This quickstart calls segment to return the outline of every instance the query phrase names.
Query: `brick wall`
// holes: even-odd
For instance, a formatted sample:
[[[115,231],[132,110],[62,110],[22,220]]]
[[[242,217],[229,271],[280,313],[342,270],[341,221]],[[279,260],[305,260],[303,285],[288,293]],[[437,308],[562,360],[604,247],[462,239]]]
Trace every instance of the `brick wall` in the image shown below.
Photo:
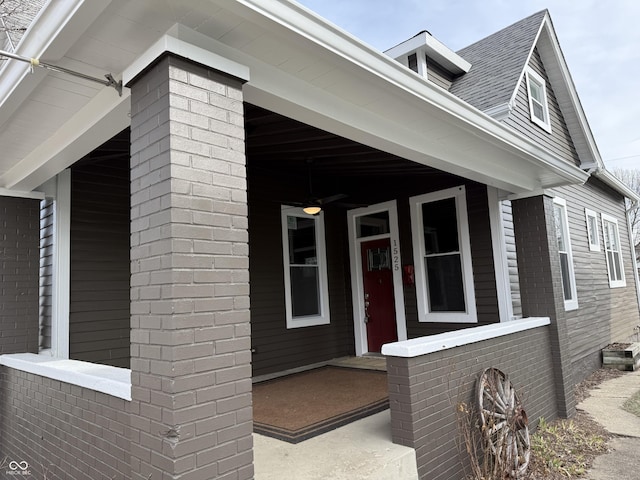
[[[76,386],[5,367],[0,367],[0,458],[7,461],[27,462],[32,475],[27,478],[45,478],[49,480],[117,480],[130,478],[130,454],[128,401]],[[5,473],[9,470],[5,465],[0,468],[0,478],[11,478]]]
[[[247,209],[242,82],[174,56],[164,56],[132,82],[131,167],[131,263],[132,479],[162,478],[243,480],[253,477]]]
[[[8,197],[0,197],[0,354],[28,352],[38,353],[39,280],[39,200]]]
[[[461,445],[462,437],[458,428],[457,405],[462,402],[475,407],[476,379],[485,368],[496,367],[509,375],[516,389],[530,420],[530,428],[536,425],[539,418],[554,419],[558,414],[556,404],[556,391],[553,379],[553,363],[550,346],[550,326],[545,326],[414,358],[387,357],[388,378],[393,442],[415,448],[419,477],[431,480],[463,479],[468,472],[468,457]]]

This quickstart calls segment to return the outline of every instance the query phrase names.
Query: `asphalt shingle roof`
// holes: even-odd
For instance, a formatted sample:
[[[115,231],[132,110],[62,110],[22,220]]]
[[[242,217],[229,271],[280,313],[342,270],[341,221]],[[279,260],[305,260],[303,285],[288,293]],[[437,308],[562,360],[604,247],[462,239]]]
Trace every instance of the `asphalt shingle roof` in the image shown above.
[[[543,10],[513,24],[469,46],[462,49],[456,53],[473,65],[469,72],[455,80],[451,87],[450,92],[479,109],[483,111],[495,106],[507,103],[511,98],[518,85],[518,81],[533,47],[535,39],[547,10]]]

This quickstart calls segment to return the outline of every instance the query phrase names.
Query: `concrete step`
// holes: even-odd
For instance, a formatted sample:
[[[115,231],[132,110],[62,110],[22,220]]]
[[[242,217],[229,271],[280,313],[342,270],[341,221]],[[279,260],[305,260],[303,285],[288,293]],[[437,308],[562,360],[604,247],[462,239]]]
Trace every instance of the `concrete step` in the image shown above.
[[[390,431],[390,414],[387,410],[294,445],[261,435],[254,434],[254,460],[256,480],[398,480],[418,480],[416,458],[414,449],[392,443]]]

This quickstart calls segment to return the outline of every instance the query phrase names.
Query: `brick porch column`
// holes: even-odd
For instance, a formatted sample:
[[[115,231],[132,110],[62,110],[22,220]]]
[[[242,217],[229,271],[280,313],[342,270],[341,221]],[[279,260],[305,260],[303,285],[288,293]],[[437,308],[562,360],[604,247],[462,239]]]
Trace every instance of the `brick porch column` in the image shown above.
[[[575,414],[575,400],[571,375],[571,362],[567,321],[564,306],[561,272],[555,226],[553,199],[545,195],[512,201],[515,233],[523,315],[534,317],[538,316],[551,318],[551,349],[554,361],[554,374],[558,412],[561,417],[568,418]]]
[[[0,196],[0,354],[17,353],[38,353],[39,336],[39,200],[33,199]]]
[[[131,259],[132,479],[253,479],[253,474],[247,210],[242,81],[167,53],[131,81]]]

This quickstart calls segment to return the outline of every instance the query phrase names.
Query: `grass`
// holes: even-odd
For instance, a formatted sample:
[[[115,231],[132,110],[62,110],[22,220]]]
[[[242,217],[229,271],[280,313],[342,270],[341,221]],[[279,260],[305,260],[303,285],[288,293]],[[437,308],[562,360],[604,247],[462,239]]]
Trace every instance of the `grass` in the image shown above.
[[[529,470],[533,473],[529,478],[574,478],[585,474],[589,468],[594,457],[608,451],[606,436],[586,418],[580,417],[575,419],[565,420],[559,420],[549,423],[541,418],[536,432],[531,438],[532,460]]]

